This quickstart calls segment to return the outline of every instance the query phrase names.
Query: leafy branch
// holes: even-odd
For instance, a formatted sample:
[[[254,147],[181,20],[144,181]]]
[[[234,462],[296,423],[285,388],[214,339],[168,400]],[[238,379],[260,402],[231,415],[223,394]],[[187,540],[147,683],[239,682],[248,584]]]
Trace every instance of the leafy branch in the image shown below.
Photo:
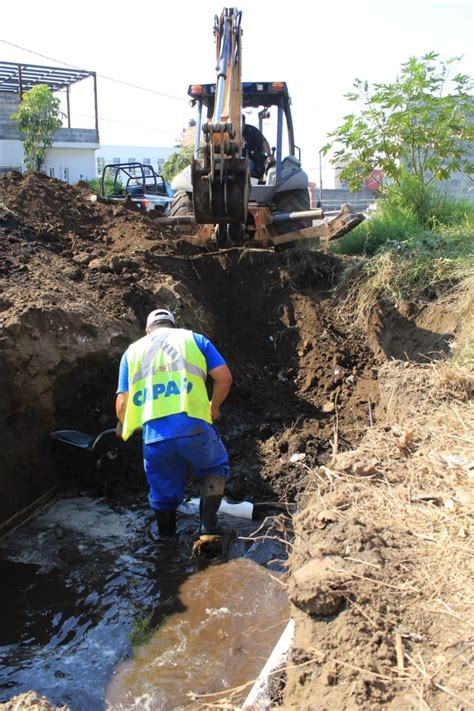
[[[419,58],[413,57],[401,65],[400,73],[393,82],[370,85],[365,81],[356,78],[353,91],[345,95],[348,100],[359,105],[359,110],[347,115],[341,125],[329,135],[330,141],[323,149],[324,153],[334,150],[333,164],[342,164],[341,178],[351,190],[359,189],[375,169],[381,169],[387,183],[379,189],[404,191],[407,184],[417,183],[417,191],[421,192],[430,185],[450,178],[453,173],[459,172],[472,179],[474,168],[470,155],[474,138],[474,113],[473,80],[469,75],[453,71],[459,62],[459,57],[442,61],[437,53],[431,52]]]

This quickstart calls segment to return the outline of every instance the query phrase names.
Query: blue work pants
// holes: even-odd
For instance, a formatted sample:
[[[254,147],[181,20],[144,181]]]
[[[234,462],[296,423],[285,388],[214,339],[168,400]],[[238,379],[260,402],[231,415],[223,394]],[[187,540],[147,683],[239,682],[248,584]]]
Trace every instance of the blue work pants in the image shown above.
[[[163,510],[176,509],[184,498],[187,474],[192,472],[199,480],[211,475],[216,475],[228,478],[230,473],[227,451],[219,435],[213,426],[209,426],[205,432],[196,435],[164,440],[144,445],[144,469],[150,489],[148,498],[151,507],[156,510]]]

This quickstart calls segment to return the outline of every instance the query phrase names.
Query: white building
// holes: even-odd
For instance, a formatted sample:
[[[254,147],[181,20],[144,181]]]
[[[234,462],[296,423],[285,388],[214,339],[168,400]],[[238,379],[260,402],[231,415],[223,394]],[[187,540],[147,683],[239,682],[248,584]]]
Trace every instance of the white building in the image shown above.
[[[152,166],[157,173],[161,173],[161,169],[167,157],[171,154],[180,150],[175,147],[152,147],[121,145],[101,145],[100,149],[96,150],[96,172],[97,176],[101,176],[104,166],[113,164],[126,163],[139,163]]]
[[[0,173],[10,170],[24,170],[24,156],[22,136],[16,124],[9,116],[18,109],[23,94],[34,86],[40,84],[46,84],[54,93],[65,92],[66,111],[65,116],[67,126],[59,129],[54,135],[52,148],[49,149],[43,169],[49,175],[73,183],[81,179],[90,179],[96,176],[95,150],[100,147],[98,125],[96,76],[94,72],[45,66],[0,62]],[[71,128],[70,93],[70,86],[88,78],[93,78],[94,128]]]

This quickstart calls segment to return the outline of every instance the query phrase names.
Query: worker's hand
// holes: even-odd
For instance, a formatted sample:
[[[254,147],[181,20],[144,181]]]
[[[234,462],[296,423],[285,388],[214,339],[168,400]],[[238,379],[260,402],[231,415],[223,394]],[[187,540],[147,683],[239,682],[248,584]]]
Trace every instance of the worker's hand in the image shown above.
[[[274,166],[275,164],[275,158],[272,156],[274,155],[268,155],[265,162],[265,170],[266,172],[269,168]]]
[[[217,420],[220,416],[220,409],[218,406],[214,405],[211,402],[211,418],[213,422]]]
[[[116,427],[115,433],[117,438],[118,438],[122,439],[123,430],[123,426],[121,422],[119,421],[118,420]]]

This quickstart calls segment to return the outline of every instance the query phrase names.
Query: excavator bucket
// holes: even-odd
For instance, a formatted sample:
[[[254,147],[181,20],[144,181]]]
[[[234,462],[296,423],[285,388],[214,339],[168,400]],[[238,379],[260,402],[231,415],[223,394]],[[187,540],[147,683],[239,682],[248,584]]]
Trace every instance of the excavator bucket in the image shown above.
[[[247,158],[242,156],[242,134],[241,130],[243,101],[242,96],[241,67],[241,13],[235,8],[224,8],[220,17],[215,16],[214,33],[216,44],[217,73],[212,118],[203,124],[202,129],[205,139],[205,144],[193,161],[191,172],[193,191],[193,205],[196,224],[245,225],[247,218],[250,182]]]
[[[222,172],[218,169],[214,171],[214,176],[203,164],[201,160],[194,160],[192,166],[193,202],[194,213],[197,224],[245,224],[247,217],[250,183],[247,158],[231,157],[224,160],[225,166]]]

